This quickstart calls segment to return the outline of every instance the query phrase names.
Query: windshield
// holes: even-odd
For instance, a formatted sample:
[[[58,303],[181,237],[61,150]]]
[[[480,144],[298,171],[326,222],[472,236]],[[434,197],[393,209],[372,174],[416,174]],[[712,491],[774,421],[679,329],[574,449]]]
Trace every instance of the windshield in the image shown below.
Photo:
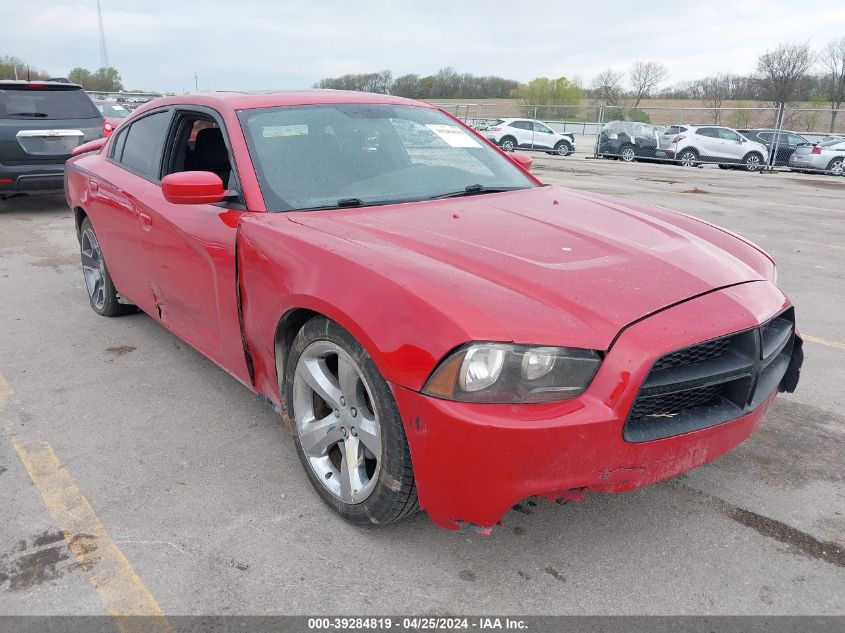
[[[239,115],[267,208],[282,211],[398,203],[456,195],[535,187],[535,183],[507,159],[438,110],[423,107],[362,104],[338,104],[270,108],[239,111]]]
[[[130,112],[128,109],[121,105],[108,103],[96,103],[97,107],[103,116],[109,118],[125,118],[129,116]]]
[[[69,119],[97,118],[100,116],[87,94],[80,89],[52,88],[45,88],[40,84],[24,84],[16,87],[0,87],[0,118]]]

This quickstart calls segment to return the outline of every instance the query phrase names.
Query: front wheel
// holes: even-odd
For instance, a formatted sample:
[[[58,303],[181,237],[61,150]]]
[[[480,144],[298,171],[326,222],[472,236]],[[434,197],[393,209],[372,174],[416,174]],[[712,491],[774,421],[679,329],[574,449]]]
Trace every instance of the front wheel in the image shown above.
[[[763,167],[763,158],[760,154],[755,152],[751,152],[744,157],[742,162],[745,169],[747,171],[753,172],[758,171]]]
[[[97,237],[89,218],[86,217],[80,225],[80,239],[81,261],[85,285],[92,309],[99,315],[110,317],[125,315],[136,311],[135,305],[121,304],[119,297],[111,278]]]
[[[299,457],[314,488],[327,505],[346,520],[357,525],[375,527],[402,519],[419,509],[410,453],[401,418],[391,392],[369,355],[349,333],[334,322],[322,317],[315,317],[304,325],[295,338],[287,363],[284,395]]]
[[[845,171],[845,167],[843,163],[844,158],[838,157],[832,160],[828,165],[827,170],[831,175],[838,176],[842,176]]]
[[[574,150],[571,144],[565,141],[561,141],[556,144],[554,148],[556,153],[561,156],[566,156],[572,153]]]

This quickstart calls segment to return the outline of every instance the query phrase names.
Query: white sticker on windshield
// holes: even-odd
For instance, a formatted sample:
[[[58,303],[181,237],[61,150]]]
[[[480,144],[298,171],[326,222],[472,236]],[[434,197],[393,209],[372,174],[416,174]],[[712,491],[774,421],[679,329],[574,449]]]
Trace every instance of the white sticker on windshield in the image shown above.
[[[289,125],[267,126],[262,127],[262,136],[265,138],[299,136],[304,136],[309,134],[309,129],[307,124],[300,124],[298,125]]]
[[[435,124],[427,124],[426,127],[446,142],[450,147],[480,147],[481,145],[471,136],[459,128],[451,125]]]

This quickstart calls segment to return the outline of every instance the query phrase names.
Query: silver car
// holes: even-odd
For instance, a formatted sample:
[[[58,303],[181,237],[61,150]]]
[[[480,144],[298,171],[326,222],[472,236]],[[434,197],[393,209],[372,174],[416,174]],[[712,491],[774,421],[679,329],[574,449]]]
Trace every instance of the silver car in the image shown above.
[[[799,146],[794,153],[790,156],[789,163],[790,168],[797,171],[821,171],[832,175],[841,176],[845,173],[843,166],[845,159],[845,138],[836,138],[813,145]]]
[[[658,147],[655,153],[658,159],[673,160],[684,166],[695,167],[702,163],[715,163],[724,168],[739,166],[749,171],[756,171],[764,167],[768,158],[768,148],[761,143],[750,140],[731,128],[713,125],[676,125],[666,128],[660,138]]]

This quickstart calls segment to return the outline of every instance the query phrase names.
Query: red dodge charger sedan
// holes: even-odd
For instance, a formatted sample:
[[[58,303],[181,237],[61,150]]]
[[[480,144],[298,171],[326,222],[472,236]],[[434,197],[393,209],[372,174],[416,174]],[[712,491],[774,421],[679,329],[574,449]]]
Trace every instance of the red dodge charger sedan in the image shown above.
[[[438,526],[490,528],[515,504],[535,495],[563,502],[581,499],[586,491],[619,492],[677,475],[718,457],[747,438],[760,424],[777,391],[794,391],[803,357],[792,305],[777,287],[775,263],[759,246],[714,225],[667,210],[544,184],[530,174],[531,158],[502,152],[473,130],[433,106],[392,96],[330,91],[306,91],[275,94],[222,93],[164,98],[141,107],[109,137],[80,147],[66,168],[66,196],[75,216],[90,307],[101,316],[117,316],[139,308],[280,409],[292,432],[304,470],[321,498],[343,518],[360,525],[383,525],[423,508]]]

